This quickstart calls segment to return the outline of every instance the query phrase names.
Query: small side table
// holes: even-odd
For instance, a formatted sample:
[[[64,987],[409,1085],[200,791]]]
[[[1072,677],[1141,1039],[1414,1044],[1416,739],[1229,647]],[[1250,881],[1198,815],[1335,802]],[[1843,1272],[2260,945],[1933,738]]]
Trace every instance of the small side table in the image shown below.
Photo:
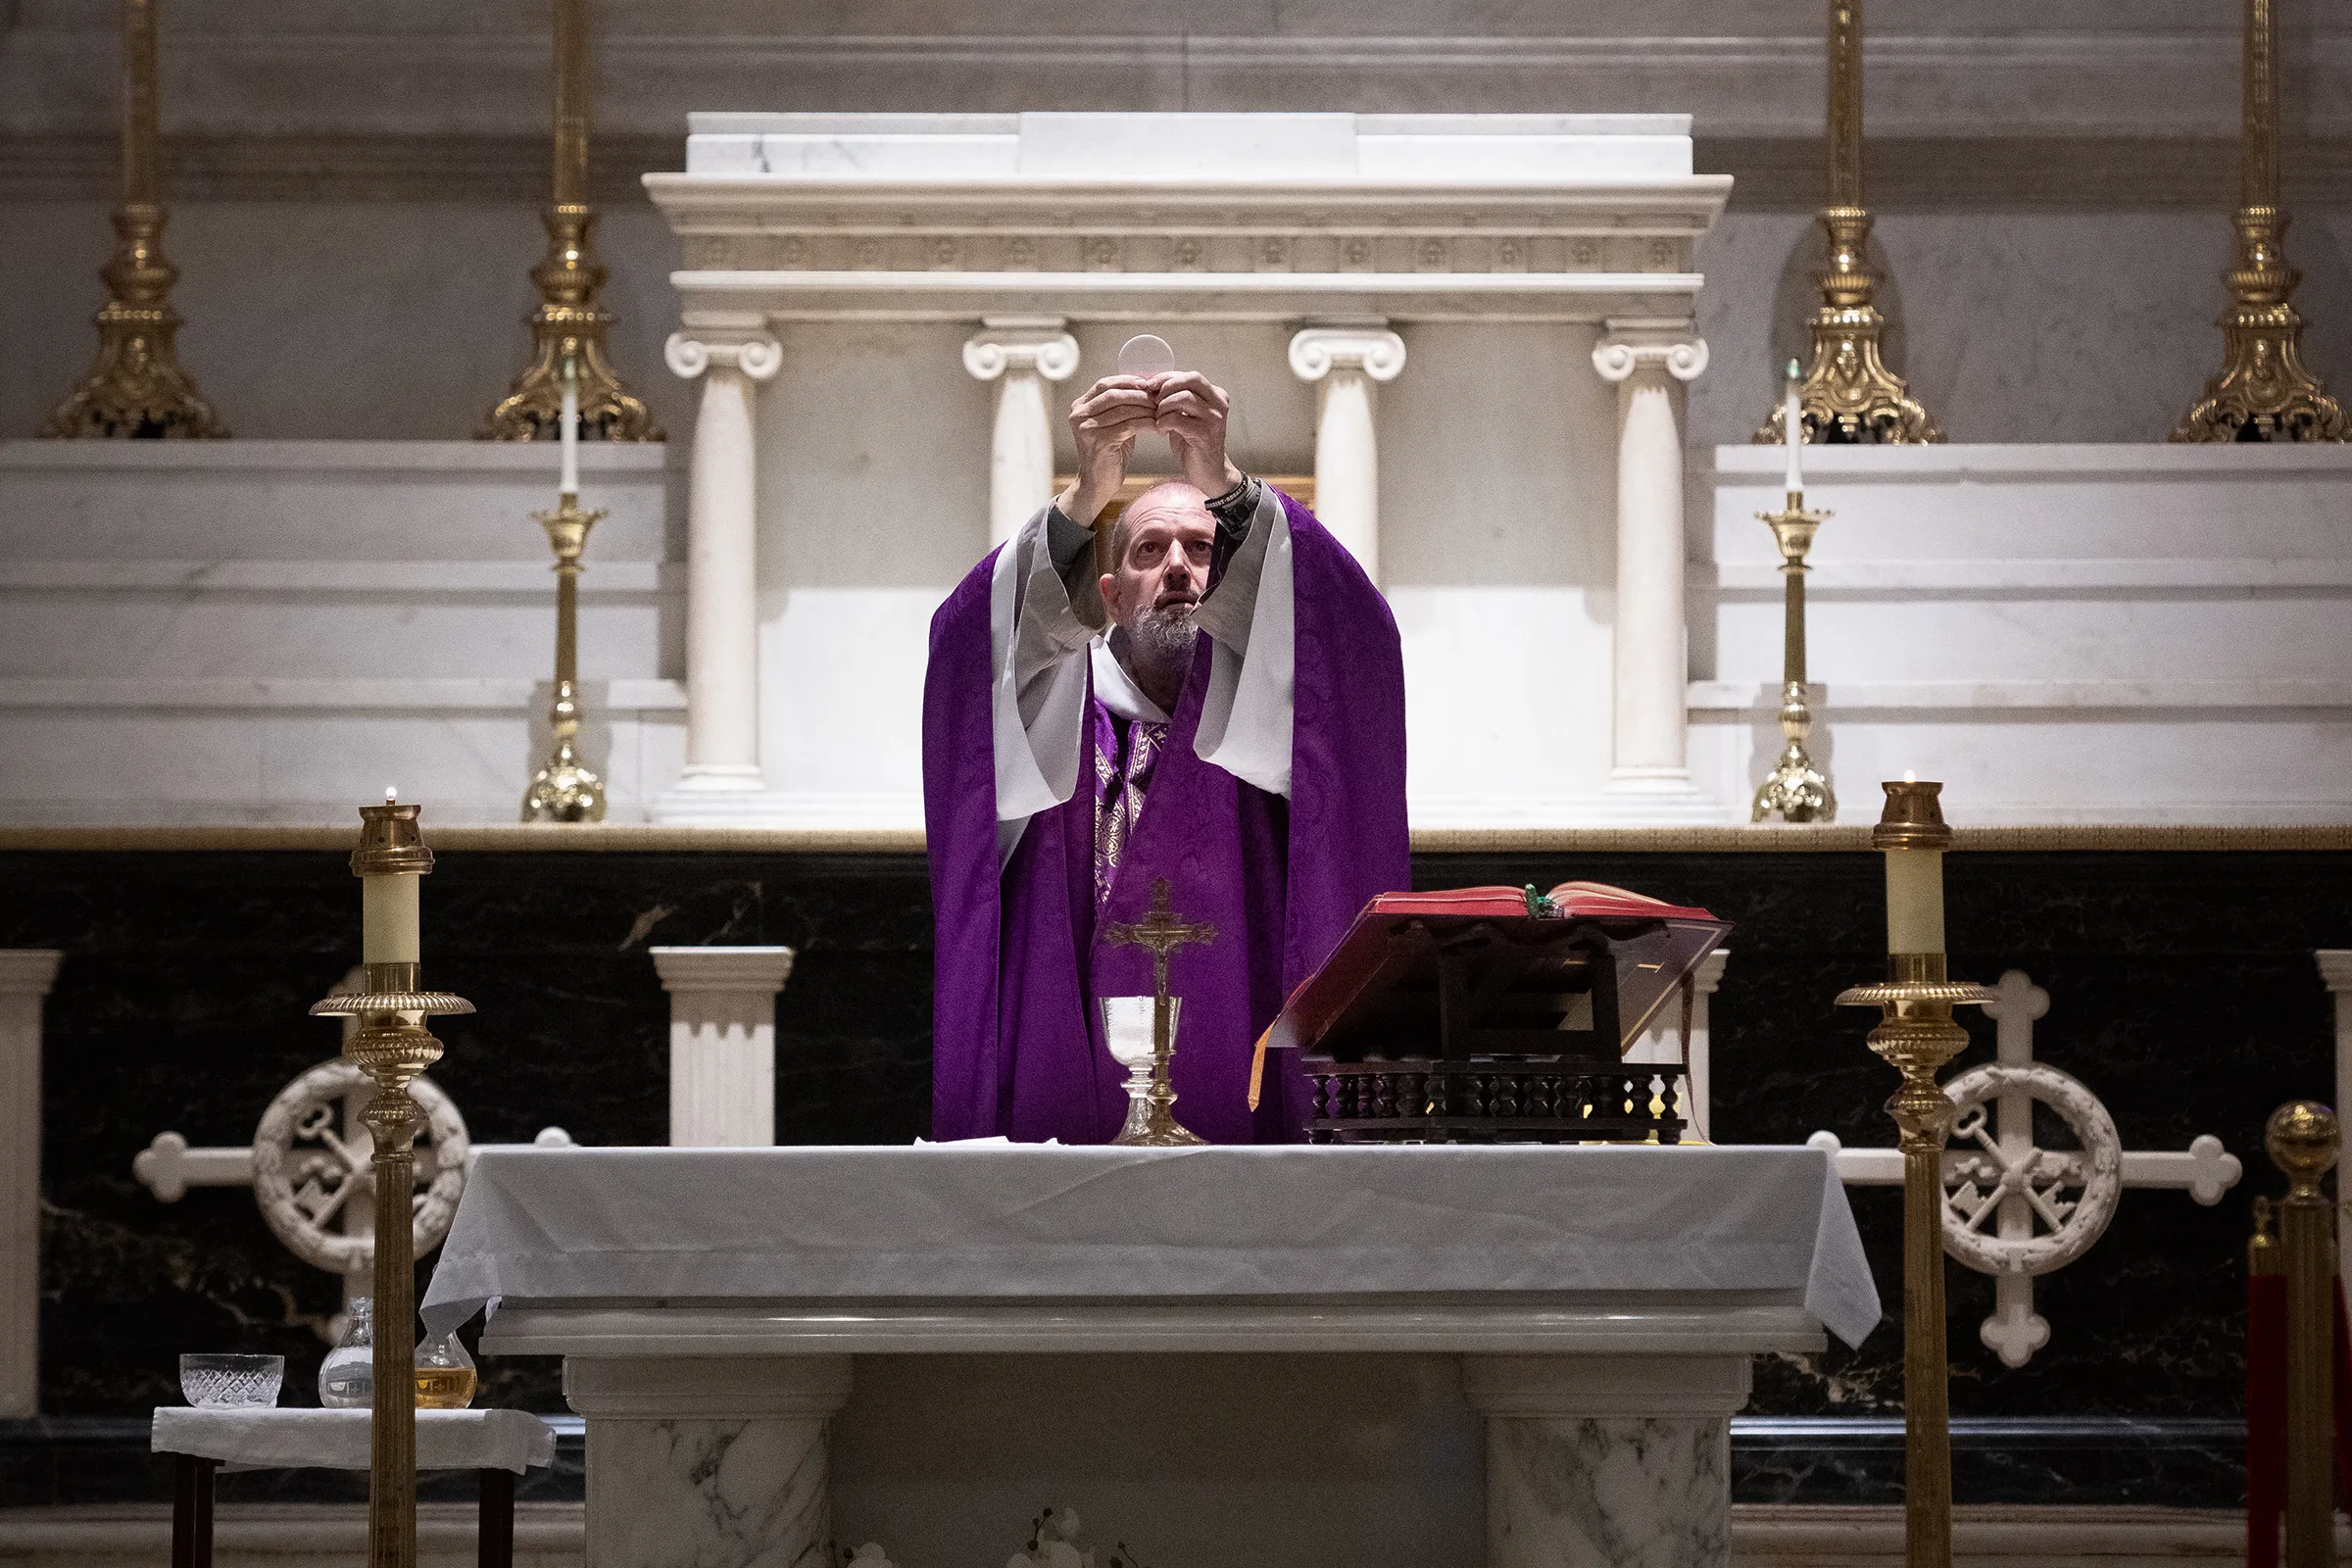
[[[217,1471],[279,1468],[370,1469],[370,1412],[365,1409],[156,1407],[152,1428],[151,1450],[172,1453],[174,1463],[172,1568],[212,1568],[214,1482]],[[416,1411],[416,1468],[421,1471],[471,1469],[481,1484],[477,1532],[479,1568],[514,1568],[514,1476],[553,1462],[556,1434],[543,1420],[524,1411],[487,1409]]]

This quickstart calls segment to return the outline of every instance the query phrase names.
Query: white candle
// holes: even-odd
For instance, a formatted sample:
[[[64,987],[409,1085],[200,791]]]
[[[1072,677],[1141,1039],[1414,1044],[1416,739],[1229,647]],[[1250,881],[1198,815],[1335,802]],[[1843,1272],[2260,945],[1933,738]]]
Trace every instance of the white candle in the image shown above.
[[[576,497],[579,491],[577,460],[578,438],[578,404],[575,365],[568,358],[565,362],[561,419],[562,472],[560,488],[563,494]]]
[[[419,906],[420,873],[368,875],[363,878],[363,963],[416,963],[420,961]],[[397,804],[397,790],[387,787],[385,798],[387,806]]]
[[[419,907],[420,875],[415,873],[372,875],[363,877],[363,963],[415,963],[420,961]]]
[[[1785,490],[1791,494],[1802,492],[1801,448],[1804,443],[1799,390],[1801,373],[1798,362],[1791,360],[1787,367],[1784,408],[1787,454]]]
[[[1887,909],[1887,949],[1890,954],[1941,954],[1945,953],[1944,903],[1940,849],[1897,849],[1885,852]]]

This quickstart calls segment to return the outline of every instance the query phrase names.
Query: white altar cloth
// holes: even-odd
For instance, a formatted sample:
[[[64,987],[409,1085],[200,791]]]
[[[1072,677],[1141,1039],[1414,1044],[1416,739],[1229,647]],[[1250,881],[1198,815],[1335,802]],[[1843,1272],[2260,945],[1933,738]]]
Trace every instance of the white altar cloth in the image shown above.
[[[1452,1146],[1212,1148],[1196,1150],[937,1146],[735,1150],[483,1150],[422,1307],[436,1333],[498,1301],[723,1301],[1169,1300],[1203,1298],[1485,1299],[1524,1306],[1528,1297],[1692,1295],[1730,1310],[1794,1308],[1855,1345],[1879,1322],[1880,1303],[1844,1195],[1826,1154],[1806,1148]],[[525,1350],[504,1320],[490,1334],[498,1348]],[[831,1306],[822,1314],[845,1334],[856,1316]]]
[[[161,1406],[154,1410],[151,1438],[152,1451],[190,1454],[221,1461],[224,1469],[312,1468],[363,1471],[370,1469],[370,1411],[364,1409]],[[553,1463],[556,1434],[539,1416],[512,1409],[417,1410],[416,1415],[416,1467],[419,1471],[504,1469],[519,1473]]]

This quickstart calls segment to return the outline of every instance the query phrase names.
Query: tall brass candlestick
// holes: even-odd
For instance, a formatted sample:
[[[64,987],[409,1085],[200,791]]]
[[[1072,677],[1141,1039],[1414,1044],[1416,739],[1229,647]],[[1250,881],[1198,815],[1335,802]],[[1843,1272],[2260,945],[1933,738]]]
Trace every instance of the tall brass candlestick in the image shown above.
[[[574,748],[581,722],[577,691],[577,584],[585,543],[593,524],[607,514],[577,507],[576,474],[568,462],[557,511],[535,514],[547,532],[555,556],[558,578],[558,616],[554,692],[550,717],[556,747],[527,789],[520,811],[524,822],[596,822],[604,819],[608,805],[600,778],[581,762]],[[577,422],[568,380],[564,401],[569,430]],[[572,436],[566,435],[566,453],[572,450]]]
[[[1804,510],[1798,456],[1803,444],[1802,430],[1789,452],[1790,484],[1783,511],[1756,514],[1771,527],[1783,558],[1785,637],[1782,705],[1778,716],[1786,743],[1774,769],[1755,793],[1750,821],[1761,822],[1773,814],[1789,823],[1834,822],[1838,807],[1828,774],[1811,760],[1806,744],[1812,724],[1807,676],[1804,578],[1809,569],[1805,560],[1819,527],[1831,514]]]
[[[2332,1568],[2334,1507],[2332,1368],[2333,1204],[2319,1185],[2338,1156],[2339,1123],[2329,1107],[2311,1102],[2293,1102],[2275,1110],[2266,1127],[2266,1147],[2274,1162],[2288,1178],[2289,1190],[2279,1204],[2279,1250],[2286,1281],[2286,1424],[2285,1568]]]
[[[2223,275],[2233,302],[2217,321],[2225,333],[2225,367],[2205,384],[2204,395],[2170,434],[2174,442],[2270,441],[2339,441],[2352,439],[2352,418],[2300,361],[2301,318],[2289,302],[2301,275],[2283,257],[2283,234],[2290,221],[2279,191],[2279,38],[2276,0],[2244,0],[2240,204],[2235,215],[2237,263]]]
[[[665,438],[643,402],[628,392],[607,357],[607,336],[614,317],[598,303],[607,270],[594,259],[590,233],[596,216],[588,198],[587,151],[591,122],[592,44],[588,0],[553,0],[554,144],[553,202],[543,217],[550,248],[530,273],[542,302],[527,320],[534,338],[534,358],[485,418],[480,438],[526,441],[555,432],[561,415],[564,368],[568,361],[578,365],[580,415],[609,441],[659,441]]]
[[[1952,1507],[1941,1216],[1944,1203],[1940,1155],[1957,1109],[1936,1084],[1936,1073],[1967,1045],[1967,1033],[1952,1019],[1954,1005],[1986,1003],[1992,994],[1982,986],[1948,980],[1943,932],[1940,860],[1953,838],[1939,811],[1939,782],[1886,782],[1886,803],[1872,843],[1886,856],[1889,940],[1888,982],[1847,989],[1836,999],[1838,1005],[1879,1005],[1884,1017],[1867,1039],[1871,1050],[1899,1070],[1903,1082],[1886,1106],[1898,1126],[1904,1160],[1904,1393],[1906,1435],[1906,1568],[1950,1568]]]
[[[1814,442],[1922,443],[1944,439],[1925,410],[1881,357],[1885,319],[1873,303],[1880,278],[1867,262],[1867,244],[1874,220],[1863,201],[1863,0],[1829,0],[1827,101],[1828,204],[1818,216],[1827,239],[1827,266],[1814,275],[1824,300],[1809,322],[1814,354],[1801,390],[1802,418]],[[1784,411],[1778,407],[1753,437],[1760,444],[1786,441]]]
[[[374,1082],[375,1094],[361,1117],[372,1139],[375,1306],[369,1515],[369,1568],[416,1568],[414,1176],[414,1142],[422,1115],[407,1085],[441,1056],[442,1047],[420,1022],[426,1016],[471,1013],[472,1004],[453,995],[420,991],[416,882],[434,863],[418,828],[419,806],[400,804],[389,790],[385,805],[364,807],[362,840],[350,858],[353,874],[363,879],[365,993],[323,999],[309,1009],[314,1016],[357,1016],[361,1023],[343,1053]]]
[[[37,433],[50,438],[226,437],[229,432],[176,360],[175,333],[182,319],[170,301],[178,270],[165,259],[160,237],[168,217],[161,198],[156,54],[156,0],[122,0],[122,58],[120,195],[113,217],[118,246],[100,274],[109,289],[109,301],[94,317],[100,341],[94,366],[79,385],[45,418]]]

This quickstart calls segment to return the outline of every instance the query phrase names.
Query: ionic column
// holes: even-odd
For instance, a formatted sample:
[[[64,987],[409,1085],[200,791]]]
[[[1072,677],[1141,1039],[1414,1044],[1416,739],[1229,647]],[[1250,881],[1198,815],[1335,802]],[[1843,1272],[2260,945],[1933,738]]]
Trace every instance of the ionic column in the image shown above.
[[[1617,578],[1614,655],[1613,763],[1609,793],[1667,805],[1697,800],[1690,782],[1686,746],[1688,672],[1685,592],[1684,456],[1674,382],[1693,380],[1707,367],[1708,349],[1688,321],[1612,320],[1592,354],[1596,373],[1619,387]]]
[[[585,1568],[688,1568],[758,1564],[804,1568],[832,1560],[828,1421],[846,1404],[852,1386],[852,1360],[848,1355],[573,1357],[564,1358],[564,1395],[587,1430]]]
[[[662,822],[723,824],[760,817],[774,808],[759,756],[756,480],[757,465],[753,386],[773,377],[782,364],[780,346],[751,319],[724,332],[674,333],[665,344],[664,359],[675,374],[704,381],[694,439],[689,505],[687,641],[688,732],[686,764],[678,784],[654,803],[653,816]]]
[[[1406,346],[1396,333],[1377,324],[1311,326],[1296,333],[1289,346],[1289,365],[1299,378],[1319,384],[1315,458],[1315,514],[1376,582],[1379,578],[1379,476],[1374,401],[1374,384],[1394,380],[1405,366]]]
[[[1729,1419],[1748,1398],[1751,1372],[1745,1355],[1473,1355],[1462,1358],[1467,1402],[1487,1417],[1487,1568],[1718,1568],[1729,1561]]]
[[[2334,1033],[2334,1103],[2342,1114],[2344,1106],[2352,1106],[2352,949],[2342,950],[2316,950],[2315,956],[2325,986],[2332,994]],[[2338,1207],[2339,1269],[2352,1281],[2352,1210]]]
[[[42,1083],[41,1062],[43,1003],[52,986],[62,957],[56,950],[0,950],[0,1418],[23,1418],[37,1415]]]
[[[789,947],[655,947],[650,952],[662,983],[670,996],[670,1143],[672,1147],[764,1147],[774,1145],[774,1000],[790,975],[795,955]]]
[[[1002,544],[1054,495],[1053,426],[1045,386],[1070,377],[1078,363],[1078,346],[1061,318],[984,318],[983,328],[963,345],[963,365],[974,378],[999,381],[992,439],[990,545]]]

